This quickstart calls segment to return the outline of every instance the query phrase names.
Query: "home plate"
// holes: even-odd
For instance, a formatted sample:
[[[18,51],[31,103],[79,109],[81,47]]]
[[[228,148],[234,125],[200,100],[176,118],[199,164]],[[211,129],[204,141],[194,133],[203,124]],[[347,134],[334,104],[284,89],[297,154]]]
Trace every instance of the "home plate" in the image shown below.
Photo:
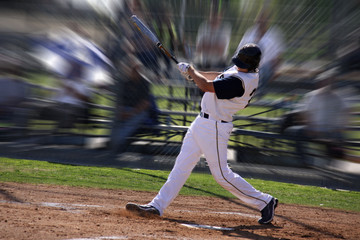
[[[206,225],[192,224],[181,224],[181,225],[191,228],[200,228],[213,230],[228,231],[232,231],[236,229],[232,228],[222,227]]]

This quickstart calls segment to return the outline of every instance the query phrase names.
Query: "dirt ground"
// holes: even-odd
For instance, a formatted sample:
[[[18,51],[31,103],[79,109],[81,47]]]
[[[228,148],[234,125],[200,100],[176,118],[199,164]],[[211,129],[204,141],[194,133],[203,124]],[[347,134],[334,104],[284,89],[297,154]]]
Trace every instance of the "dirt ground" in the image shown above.
[[[208,197],[198,197],[178,196],[166,211],[163,217],[146,218],[127,212],[124,208],[127,202],[146,203],[154,197],[155,193],[118,190],[90,189],[85,188],[11,183],[0,183],[0,239],[72,239],[76,240],[93,239],[224,239],[350,239],[360,239],[360,214],[356,213],[329,209],[291,205],[279,203],[273,223],[269,225],[260,225],[256,222],[260,215],[258,211],[242,204],[239,200]]]

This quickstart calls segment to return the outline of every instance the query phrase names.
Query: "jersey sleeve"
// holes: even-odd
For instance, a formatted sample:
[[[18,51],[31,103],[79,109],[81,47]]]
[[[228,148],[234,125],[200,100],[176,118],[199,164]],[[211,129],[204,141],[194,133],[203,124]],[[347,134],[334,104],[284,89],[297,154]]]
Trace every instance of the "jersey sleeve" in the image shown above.
[[[244,87],[242,79],[232,76],[226,78],[218,79],[213,82],[215,93],[218,99],[230,99],[235,97],[239,97],[243,96],[244,92]]]

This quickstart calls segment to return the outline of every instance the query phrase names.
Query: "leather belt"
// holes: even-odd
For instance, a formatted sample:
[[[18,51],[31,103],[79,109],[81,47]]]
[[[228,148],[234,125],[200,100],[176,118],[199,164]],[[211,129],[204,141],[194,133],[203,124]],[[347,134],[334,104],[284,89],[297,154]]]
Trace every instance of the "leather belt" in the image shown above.
[[[202,112],[201,111],[200,116],[204,118],[209,119],[209,114]],[[219,121],[222,123],[229,123],[227,121],[221,120]]]

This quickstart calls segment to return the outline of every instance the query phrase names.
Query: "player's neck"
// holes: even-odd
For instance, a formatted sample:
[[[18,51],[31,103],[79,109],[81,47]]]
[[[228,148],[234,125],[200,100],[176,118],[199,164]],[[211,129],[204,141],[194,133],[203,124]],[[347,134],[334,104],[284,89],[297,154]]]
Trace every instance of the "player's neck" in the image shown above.
[[[237,69],[240,73],[241,72],[247,73],[248,71],[248,69],[244,69],[244,68],[237,67]]]

